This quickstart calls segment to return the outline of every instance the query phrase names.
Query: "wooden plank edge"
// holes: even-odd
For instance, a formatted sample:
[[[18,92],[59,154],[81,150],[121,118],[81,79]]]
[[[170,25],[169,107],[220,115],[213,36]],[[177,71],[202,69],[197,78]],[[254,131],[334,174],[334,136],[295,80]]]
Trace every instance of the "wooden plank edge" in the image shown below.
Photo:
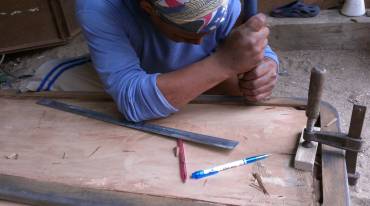
[[[273,97],[265,101],[257,102],[250,102],[246,101],[244,97],[236,96],[212,95],[201,95],[190,102],[190,103],[195,104],[228,104],[239,105],[262,106],[292,107],[303,109],[306,105],[307,100],[303,98],[287,97]],[[112,101],[113,99],[107,93],[103,92],[91,92],[69,91],[63,91],[41,92],[29,92],[21,93],[16,90],[0,90],[0,97],[11,98],[41,98],[64,99],[92,100],[95,101]]]
[[[350,206],[350,200],[347,171],[345,157],[343,150],[334,148],[326,145],[322,145],[321,149],[322,179],[322,185],[323,205],[328,206],[336,205],[337,206]],[[325,125],[331,121],[332,119],[337,118],[336,123],[331,125],[327,127],[322,127],[322,130],[325,131],[340,132],[341,130],[340,124],[339,115],[336,109],[330,104],[326,102],[322,102],[321,115],[322,125]]]
[[[152,205],[157,206],[164,205],[168,206],[173,205],[191,206],[192,205],[204,206],[219,205],[212,202],[194,200],[183,198],[162,197],[158,196],[125,192],[111,191],[78,187],[67,185],[61,183],[47,182],[40,181],[22,177],[0,174],[0,199],[12,202],[40,206],[73,206],[78,205],[101,206],[115,206],[128,205],[133,206]]]
[[[63,91],[41,92],[27,92],[21,93],[16,90],[0,90],[0,97],[11,98],[43,98],[64,99],[74,99],[83,100],[104,101],[112,101],[113,99],[107,93],[103,92],[90,92],[68,91]]]
[[[307,99],[305,98],[287,97],[272,97],[264,101],[254,102],[247,101],[244,97],[238,96],[234,96],[214,95],[201,95],[194,100],[190,103],[199,104],[235,104],[239,105],[258,106],[266,106],[287,107],[293,107],[301,109],[305,108],[307,103]]]

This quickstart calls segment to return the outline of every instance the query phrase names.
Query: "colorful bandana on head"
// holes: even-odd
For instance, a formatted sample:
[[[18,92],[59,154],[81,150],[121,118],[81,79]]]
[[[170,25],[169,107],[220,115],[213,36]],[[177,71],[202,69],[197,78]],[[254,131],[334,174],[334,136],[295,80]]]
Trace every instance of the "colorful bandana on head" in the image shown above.
[[[158,12],[162,19],[182,29],[190,32],[201,33],[207,33],[215,30],[218,26],[224,22],[227,14],[228,9],[227,9],[229,0],[150,0],[158,11]]]

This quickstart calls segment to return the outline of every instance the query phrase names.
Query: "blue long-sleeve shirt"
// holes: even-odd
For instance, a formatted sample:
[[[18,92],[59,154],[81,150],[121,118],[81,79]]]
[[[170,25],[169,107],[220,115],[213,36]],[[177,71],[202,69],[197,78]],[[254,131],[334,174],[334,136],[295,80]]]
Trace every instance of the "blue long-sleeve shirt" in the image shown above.
[[[166,99],[157,86],[156,79],[159,74],[174,71],[196,62],[210,55],[221,41],[229,34],[240,14],[241,5],[239,0],[229,0],[228,15],[223,25],[219,27],[216,31],[206,35],[200,45],[174,42],[165,36],[153,26],[147,14],[141,9],[137,0],[77,0],[77,15],[88,43],[92,59],[96,69],[107,91],[113,98],[117,105],[119,110],[127,119],[135,122],[167,116],[177,111]],[[265,56],[273,59],[278,63],[277,55],[268,46],[265,51]]]

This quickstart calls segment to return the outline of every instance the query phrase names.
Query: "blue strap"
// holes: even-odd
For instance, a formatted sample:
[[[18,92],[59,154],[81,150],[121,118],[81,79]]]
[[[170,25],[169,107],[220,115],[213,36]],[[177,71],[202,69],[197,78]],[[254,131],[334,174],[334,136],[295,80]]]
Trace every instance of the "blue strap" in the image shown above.
[[[91,62],[90,58],[86,58],[88,59],[82,59],[78,61],[76,61],[73,63],[66,65],[61,69],[58,72],[52,79],[48,84],[46,90],[46,91],[50,91],[50,89],[51,87],[62,73],[76,66],[78,66],[84,64],[88,62]]]
[[[55,72],[61,67],[65,65],[73,63],[83,59],[85,59],[88,57],[83,57],[79,58],[71,60],[66,61],[61,63],[57,65],[49,71],[49,73],[45,76],[37,89],[37,92],[40,92],[41,91],[48,80],[54,73]]]

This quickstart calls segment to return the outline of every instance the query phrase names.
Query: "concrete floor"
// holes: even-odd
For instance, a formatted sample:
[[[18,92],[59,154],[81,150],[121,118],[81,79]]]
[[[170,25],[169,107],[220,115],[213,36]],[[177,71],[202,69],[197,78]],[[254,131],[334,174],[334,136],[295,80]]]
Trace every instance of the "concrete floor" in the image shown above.
[[[332,104],[339,111],[341,124],[343,132],[347,132],[353,103],[363,104],[370,107],[370,51],[363,50],[359,51],[343,50],[298,50],[294,51],[278,51],[281,62],[281,69],[286,72],[280,77],[279,82],[274,92],[274,96],[284,96],[307,97],[310,69],[314,66],[318,65],[327,69],[328,73],[324,94],[324,100]],[[68,45],[51,49],[34,52],[8,56],[5,63],[0,68],[9,75],[13,86],[17,86],[20,81],[17,77],[32,75],[35,69],[43,62],[51,58],[70,57],[81,55],[87,53],[87,48],[83,38],[79,36]],[[359,170],[362,176],[357,186],[351,188],[351,196],[353,205],[357,206],[364,205],[370,205],[370,151],[368,150],[359,157]],[[370,126],[365,126],[362,136],[370,138]],[[3,83],[1,88],[8,88],[11,84]],[[366,122],[369,122],[370,116],[368,112]],[[368,143],[365,148],[370,148]],[[365,141],[369,143],[370,139]]]

